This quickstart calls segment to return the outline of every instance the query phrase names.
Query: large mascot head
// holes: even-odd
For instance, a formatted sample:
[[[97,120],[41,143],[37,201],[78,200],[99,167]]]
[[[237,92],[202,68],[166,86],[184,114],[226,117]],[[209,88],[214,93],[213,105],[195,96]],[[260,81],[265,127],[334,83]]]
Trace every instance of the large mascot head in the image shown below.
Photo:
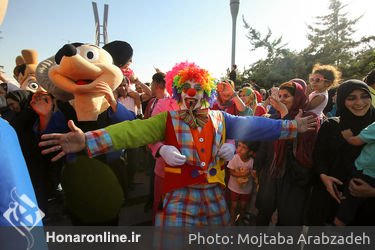
[[[50,80],[60,89],[73,95],[74,97],[74,107],[79,121],[95,121],[104,108],[110,107],[104,97],[104,93],[100,92],[96,90],[96,84],[100,82],[104,82],[113,90],[117,88],[122,81],[123,77],[121,70],[114,64],[113,59],[119,56],[111,53],[117,53],[131,48],[127,42],[116,41],[106,45],[102,49],[95,45],[86,44],[80,43],[66,44],[56,53],[55,58],[56,64],[50,67],[48,74]]]
[[[38,54],[35,50],[29,49],[25,49],[21,51],[21,55],[16,57],[16,65],[17,65],[14,69],[14,77],[19,83],[21,89],[25,90],[29,90],[33,92],[38,91],[45,91],[45,89],[40,85],[37,82],[35,75],[36,68],[38,64]]]

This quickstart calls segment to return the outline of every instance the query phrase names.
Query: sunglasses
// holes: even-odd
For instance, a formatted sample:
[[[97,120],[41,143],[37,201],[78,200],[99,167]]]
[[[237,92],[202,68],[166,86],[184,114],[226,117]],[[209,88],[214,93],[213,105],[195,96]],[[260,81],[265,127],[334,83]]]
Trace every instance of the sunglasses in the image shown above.
[[[329,80],[324,78],[320,78],[316,77],[317,78],[311,78],[309,79],[311,83],[312,82],[317,82],[317,83],[321,81],[331,81]]]

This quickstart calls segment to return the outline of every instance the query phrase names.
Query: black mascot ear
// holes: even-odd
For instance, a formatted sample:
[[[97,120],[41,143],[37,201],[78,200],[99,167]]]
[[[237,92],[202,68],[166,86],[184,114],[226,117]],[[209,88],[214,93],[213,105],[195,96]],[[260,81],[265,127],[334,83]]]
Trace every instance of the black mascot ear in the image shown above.
[[[111,42],[103,46],[103,49],[107,51],[112,56],[114,65],[121,67],[128,63],[130,59],[131,59],[133,54],[133,50],[130,44],[126,42],[117,40],[112,42]]]
[[[78,43],[66,44],[56,53],[55,57],[55,61],[58,65],[59,64],[63,56],[70,56],[75,55],[75,48],[79,47],[84,44],[82,43],[80,43],[76,42]]]

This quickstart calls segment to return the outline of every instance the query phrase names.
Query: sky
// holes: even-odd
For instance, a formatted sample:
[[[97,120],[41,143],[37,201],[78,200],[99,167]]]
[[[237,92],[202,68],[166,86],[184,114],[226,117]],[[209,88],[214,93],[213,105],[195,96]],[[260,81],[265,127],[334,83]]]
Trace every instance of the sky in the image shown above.
[[[206,69],[215,77],[222,77],[231,63],[232,29],[232,18],[230,12],[230,0],[96,0],[99,12],[100,21],[102,22],[105,3],[109,5],[108,26],[108,41],[119,40],[127,41],[134,49],[132,69],[142,82],[150,82],[156,66],[165,72],[172,68],[176,63],[187,60],[195,63]],[[91,0],[9,0],[7,12],[0,28],[1,33],[0,46],[0,65],[4,66],[5,75],[11,80],[16,57],[20,54],[22,49],[33,49],[38,52],[39,62],[55,54],[64,44],[74,42],[95,43],[95,24]],[[307,35],[307,24],[312,24],[316,16],[328,14],[329,0],[241,0],[237,20],[236,63],[240,72],[252,63],[265,57],[265,51],[259,50],[251,52],[246,30],[243,26],[242,16],[254,28],[266,35],[269,26],[275,38],[281,36],[289,49],[299,51],[308,45]],[[357,26],[356,38],[366,35],[375,35],[375,25],[370,12],[375,9],[375,0],[342,0],[350,17],[357,17],[364,14]]]

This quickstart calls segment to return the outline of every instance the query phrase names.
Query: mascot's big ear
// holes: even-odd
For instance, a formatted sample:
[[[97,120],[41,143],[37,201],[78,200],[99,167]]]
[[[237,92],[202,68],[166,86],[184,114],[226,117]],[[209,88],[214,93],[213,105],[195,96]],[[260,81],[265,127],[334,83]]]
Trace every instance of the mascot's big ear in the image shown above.
[[[23,57],[21,56],[17,56],[15,62],[16,60],[16,66],[18,66],[26,63],[25,62],[25,61]]]
[[[25,74],[24,73],[26,68],[25,61],[23,57],[24,56],[17,56],[15,61],[16,63],[16,67],[14,69],[13,74],[14,72],[14,76],[18,81],[17,77],[18,78],[19,73]]]
[[[38,63],[38,55],[36,51],[34,50],[28,49],[24,49],[26,50],[22,50],[21,53],[24,60],[24,63],[28,65],[37,65]]]
[[[103,46],[104,51],[105,50],[112,56],[113,60],[113,64],[120,68],[128,63],[130,59],[131,59],[133,54],[133,50],[130,44],[126,42],[117,40],[109,43]]]
[[[33,75],[35,74],[35,70],[38,63],[38,55],[37,51],[30,49],[25,49],[21,51],[22,56],[17,56],[16,61],[16,65],[17,65],[14,69],[14,75],[18,82],[22,85],[29,75]]]

